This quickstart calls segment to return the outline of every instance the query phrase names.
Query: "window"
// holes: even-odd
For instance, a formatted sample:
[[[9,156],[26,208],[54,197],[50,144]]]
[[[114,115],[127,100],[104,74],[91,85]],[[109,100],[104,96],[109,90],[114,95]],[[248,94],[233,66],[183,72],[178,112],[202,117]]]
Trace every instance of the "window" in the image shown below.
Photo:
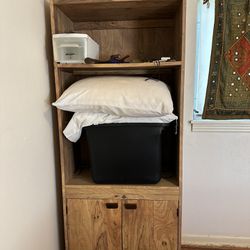
[[[210,63],[211,50],[212,46],[213,30],[214,26],[215,6],[215,0],[210,0],[207,4],[203,4],[203,0],[198,0],[197,17],[197,22],[196,55],[195,78],[195,86],[194,109],[194,119],[201,119],[201,117],[203,110],[205,99],[207,83]]]
[[[203,4],[203,0],[197,0],[198,5],[197,12],[197,27],[196,50],[195,80],[194,110],[194,114],[193,119],[191,122],[191,128],[193,132],[233,132],[250,133],[250,120],[206,120],[201,118],[203,111],[205,100],[206,91],[209,71],[212,45],[213,33],[215,14],[215,0],[209,0],[209,4]]]

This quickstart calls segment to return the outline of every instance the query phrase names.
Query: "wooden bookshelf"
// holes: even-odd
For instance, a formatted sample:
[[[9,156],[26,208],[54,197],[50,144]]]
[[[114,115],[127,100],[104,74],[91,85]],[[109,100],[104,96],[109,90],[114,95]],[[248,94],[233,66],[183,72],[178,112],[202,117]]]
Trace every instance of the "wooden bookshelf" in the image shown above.
[[[139,249],[148,250],[173,250],[180,249],[181,229],[182,179],[182,153],[183,119],[184,66],[185,20],[186,0],[51,0],[51,20],[52,34],[63,33],[83,33],[88,35],[100,45],[100,60],[104,61],[112,55],[118,54],[129,55],[131,63],[111,64],[62,64],[54,62],[56,98],[59,98],[65,89],[75,82],[87,76],[104,75],[150,75],[169,84],[175,108],[175,113],[178,117],[178,135],[173,139],[174,143],[170,153],[176,157],[176,162],[173,166],[175,173],[174,177],[162,178],[158,184],[123,185],[94,184],[89,171],[84,171],[78,175],[74,174],[78,169],[76,153],[74,145],[64,137],[63,131],[73,113],[57,110],[57,120],[59,143],[61,178],[65,240],[66,250],[92,250],[97,249],[120,250],[124,249],[135,250]],[[163,56],[170,56],[172,61],[156,63],[152,61]],[[83,138],[86,145],[86,138]],[[132,63],[138,61],[142,63]],[[91,167],[91,163],[86,165]],[[166,141],[162,144],[167,145]]]

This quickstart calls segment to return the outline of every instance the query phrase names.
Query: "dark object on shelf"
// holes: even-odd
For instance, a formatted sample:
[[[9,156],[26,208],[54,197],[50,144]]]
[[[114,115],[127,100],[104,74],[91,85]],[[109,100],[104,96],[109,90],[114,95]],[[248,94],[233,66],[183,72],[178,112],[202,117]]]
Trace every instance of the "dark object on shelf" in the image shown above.
[[[83,140],[79,140],[75,143],[73,143],[74,159],[74,166],[75,164],[74,174],[80,174],[82,170],[91,168],[90,167],[90,161],[88,144],[86,139],[81,139]],[[82,133],[82,138],[86,138],[86,132],[83,128]]]
[[[115,54],[117,55],[111,55],[109,60],[103,61],[95,59],[89,58],[88,56],[85,60],[86,65],[87,64],[91,64],[106,63],[128,63],[124,61],[130,56],[128,55],[127,55],[123,57],[122,58],[120,54]]]
[[[124,184],[137,184],[146,183],[144,184],[156,183],[161,179],[161,161],[162,157],[161,153],[162,149],[161,144],[161,135],[164,127],[168,126],[168,124],[147,124],[108,124],[86,127],[87,137],[90,151],[91,167],[93,180],[97,183]]]

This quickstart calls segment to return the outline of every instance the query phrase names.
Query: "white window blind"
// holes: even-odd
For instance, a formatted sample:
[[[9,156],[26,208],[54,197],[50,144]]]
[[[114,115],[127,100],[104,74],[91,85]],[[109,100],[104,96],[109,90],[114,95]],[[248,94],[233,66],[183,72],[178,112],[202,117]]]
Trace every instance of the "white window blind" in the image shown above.
[[[208,4],[203,4],[203,0],[198,0],[197,17],[197,27],[196,50],[196,55],[195,86],[194,109],[194,119],[200,119],[202,114],[205,100],[206,91],[209,69],[212,44],[213,32],[214,25],[215,7],[215,0],[210,0]]]

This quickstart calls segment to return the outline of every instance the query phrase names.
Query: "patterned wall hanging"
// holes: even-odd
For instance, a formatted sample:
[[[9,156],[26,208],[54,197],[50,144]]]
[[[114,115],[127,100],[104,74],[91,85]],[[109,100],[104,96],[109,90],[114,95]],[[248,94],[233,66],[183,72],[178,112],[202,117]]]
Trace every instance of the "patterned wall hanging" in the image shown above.
[[[215,24],[214,29],[213,42],[210,67],[206,97],[203,115],[203,119],[250,119],[250,0],[216,0]]]

